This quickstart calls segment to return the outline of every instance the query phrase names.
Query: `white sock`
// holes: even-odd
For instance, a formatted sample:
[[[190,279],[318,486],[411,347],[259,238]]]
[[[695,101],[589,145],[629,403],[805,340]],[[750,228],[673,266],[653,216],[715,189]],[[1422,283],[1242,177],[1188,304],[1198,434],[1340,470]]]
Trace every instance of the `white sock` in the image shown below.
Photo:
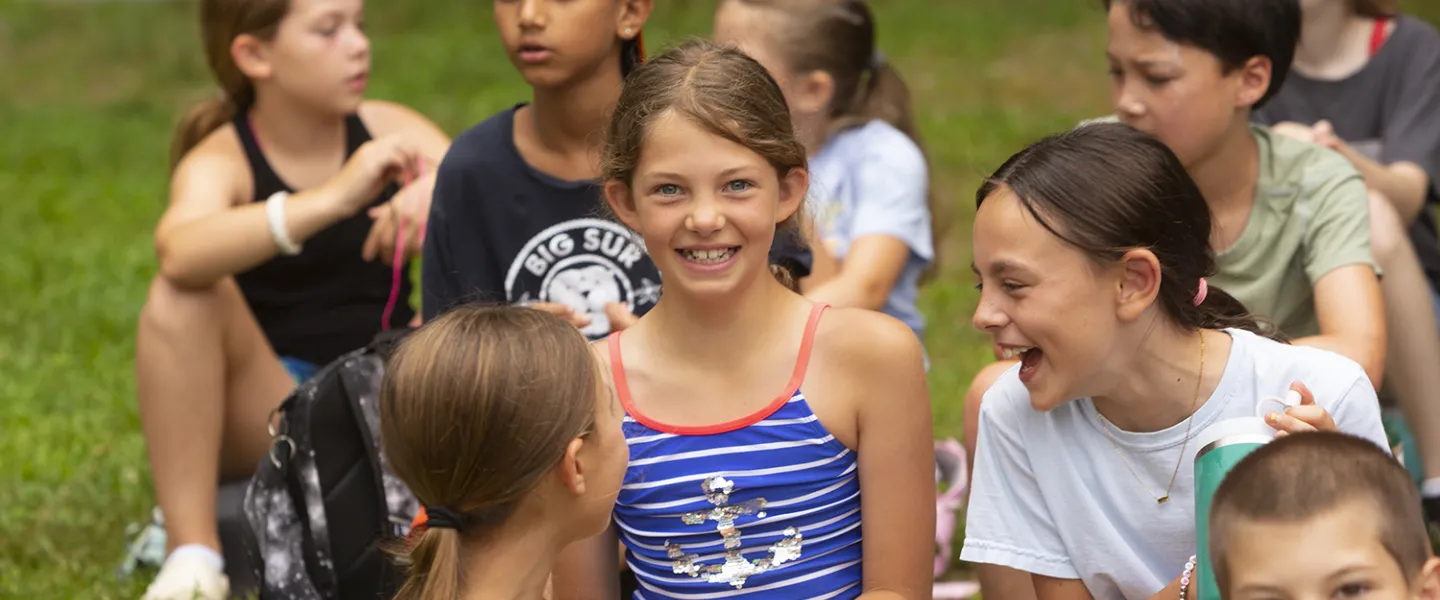
[[[1440,497],[1440,477],[1434,477],[1425,479],[1421,488],[1421,496],[1427,498],[1435,498]]]
[[[175,549],[167,558],[167,562],[172,559],[182,556],[189,556],[199,560],[203,561],[211,566],[217,571],[223,571],[224,567],[224,560],[222,556],[213,549],[202,544],[186,544]]]

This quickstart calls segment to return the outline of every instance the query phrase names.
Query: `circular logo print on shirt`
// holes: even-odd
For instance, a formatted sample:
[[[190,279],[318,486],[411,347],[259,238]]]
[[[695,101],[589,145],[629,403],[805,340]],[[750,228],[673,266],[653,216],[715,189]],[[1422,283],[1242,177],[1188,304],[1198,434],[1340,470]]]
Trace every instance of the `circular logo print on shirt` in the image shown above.
[[[619,301],[638,314],[658,301],[660,290],[659,275],[640,241],[622,226],[602,219],[577,219],[559,223],[536,234],[523,247],[510,266],[506,279],[506,290],[509,301],[516,304],[543,302],[564,304],[579,314],[588,315],[591,323],[580,331],[589,337],[596,340],[610,333],[610,323],[604,308],[610,303]]]

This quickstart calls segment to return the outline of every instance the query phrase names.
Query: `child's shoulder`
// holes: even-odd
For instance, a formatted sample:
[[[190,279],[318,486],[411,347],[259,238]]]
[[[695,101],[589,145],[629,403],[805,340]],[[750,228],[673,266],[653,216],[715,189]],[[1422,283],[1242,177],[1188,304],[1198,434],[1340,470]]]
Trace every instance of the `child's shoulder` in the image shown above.
[[[176,183],[192,183],[211,190],[242,187],[249,188],[251,164],[233,123],[226,123],[204,137],[179,160],[171,175],[172,185]]]
[[[513,163],[518,160],[518,154],[514,147],[513,135],[515,108],[508,108],[471,127],[456,136],[445,158],[442,168],[455,168],[468,169],[492,167],[513,168]]]
[[[1268,153],[1269,173],[1260,174],[1262,181],[1268,180],[1272,190],[1293,189],[1304,195],[1316,193],[1349,180],[1361,181],[1361,175],[1352,163],[1338,152],[1317,144],[1274,133],[1270,127],[1259,123],[1250,123],[1252,134],[1260,143],[1260,151]]]
[[[1428,55],[1433,56],[1436,52],[1440,52],[1440,31],[1428,21],[1409,14],[1402,14],[1396,21],[1396,33],[1392,35],[1392,40],[1398,37],[1408,40],[1408,50],[1429,49]]]
[[[924,357],[920,341],[911,328],[895,318],[877,311],[857,308],[829,307],[817,326],[814,345],[815,351],[824,354],[828,361],[869,371],[881,372],[889,369],[914,367],[923,371]]]
[[[429,119],[417,111],[405,105],[390,101],[374,99],[370,99],[363,102],[357,112],[361,119],[376,137],[384,136],[389,133],[401,131],[420,125],[429,123]]]
[[[925,165],[925,157],[918,144],[905,133],[884,120],[875,119],[865,123],[848,128],[836,133],[821,151],[821,157],[832,156],[849,161],[863,161],[868,165],[878,160],[887,166],[899,167],[912,166],[923,169]]]

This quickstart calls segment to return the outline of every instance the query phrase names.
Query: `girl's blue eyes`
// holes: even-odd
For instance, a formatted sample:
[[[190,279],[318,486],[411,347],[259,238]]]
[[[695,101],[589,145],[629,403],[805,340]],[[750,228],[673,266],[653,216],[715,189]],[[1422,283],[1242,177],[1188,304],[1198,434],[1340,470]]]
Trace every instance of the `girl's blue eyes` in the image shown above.
[[[724,189],[726,192],[735,193],[745,192],[753,187],[751,182],[743,180],[734,180],[726,184]],[[661,184],[655,188],[655,193],[666,196],[675,195],[682,193],[680,186],[673,184]]]

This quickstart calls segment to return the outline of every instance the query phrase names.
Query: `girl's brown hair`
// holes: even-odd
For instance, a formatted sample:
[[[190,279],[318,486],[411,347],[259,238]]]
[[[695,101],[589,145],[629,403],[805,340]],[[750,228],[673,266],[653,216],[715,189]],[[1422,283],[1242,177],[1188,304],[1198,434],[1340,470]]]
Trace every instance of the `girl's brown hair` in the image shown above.
[[[782,16],[769,33],[787,66],[794,73],[824,71],[834,80],[834,92],[829,110],[832,122],[830,135],[880,119],[906,134],[925,155],[925,147],[914,120],[910,90],[897,70],[878,49],[874,16],[866,0],[727,0],[772,11]],[[932,184],[927,191],[927,203],[931,216],[932,242],[938,246],[948,227],[948,219]],[[932,274],[938,269],[938,254],[926,274]]]
[[[289,10],[289,0],[200,0],[199,11],[203,46],[208,66],[221,88],[222,96],[203,101],[191,109],[180,121],[171,145],[170,164],[172,170],[187,153],[206,137],[253,104],[255,92],[252,83],[234,62],[230,48],[238,36],[248,34],[267,41],[273,38],[280,23]]]
[[[1388,19],[1397,16],[1398,12],[1398,4],[1397,0],[1352,0],[1352,8],[1355,13],[1365,17],[1379,19],[1384,18]]]
[[[1011,190],[1028,213],[1050,233],[1086,254],[1098,264],[1110,265],[1132,249],[1149,249],[1156,257],[1162,273],[1157,301],[1162,312],[1185,330],[1237,328],[1283,341],[1282,333],[1251,315],[1243,304],[1217,287],[1210,285],[1202,303],[1195,305],[1201,279],[1216,275],[1218,268],[1210,245],[1211,215],[1205,199],[1179,159],[1160,140],[1123,124],[1106,123],[1081,126],[1068,132],[1045,138],[1011,157],[976,192],[976,208],[1003,187]]]
[[[696,39],[686,42],[637,67],[627,79],[606,133],[602,169],[603,179],[632,185],[646,135],[657,118],[672,111],[713,134],[745,147],[763,157],[782,179],[793,169],[805,169],[807,165],[805,148],[795,137],[788,107],[777,83],[759,63],[739,50]],[[777,235],[791,235],[796,233],[803,206],[777,226]],[[785,268],[772,264],[771,270],[781,282],[794,289],[794,278]]]
[[[527,308],[468,305],[455,308],[408,336],[389,360],[379,396],[382,443],[388,463],[425,506],[442,508],[461,515],[460,529],[425,527],[409,549],[402,549],[401,563],[409,566],[409,576],[396,597],[400,600],[448,600],[461,598],[461,541],[472,539],[505,520],[537,482],[559,462],[571,441],[593,429],[595,400],[601,384],[597,363],[584,336],[574,327],[554,315]]]

